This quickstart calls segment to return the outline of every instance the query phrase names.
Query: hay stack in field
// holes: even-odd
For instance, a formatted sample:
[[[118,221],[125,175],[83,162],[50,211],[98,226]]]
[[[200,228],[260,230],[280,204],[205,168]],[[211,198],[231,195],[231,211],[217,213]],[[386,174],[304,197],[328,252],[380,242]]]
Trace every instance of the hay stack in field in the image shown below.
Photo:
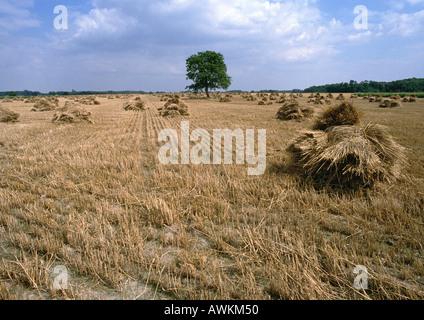
[[[277,115],[277,119],[282,120],[294,120],[311,117],[314,113],[314,110],[310,108],[304,107],[302,107],[296,99],[292,99],[288,101],[278,110]]]
[[[219,100],[219,102],[229,102],[233,101],[230,97],[224,96],[226,97],[221,97]]]
[[[417,102],[417,100],[416,96],[408,96],[410,97],[406,97],[401,101],[403,102],[410,103]]]
[[[164,107],[158,108],[159,114],[164,117],[188,116],[190,115],[190,114],[188,110],[188,106],[182,101],[178,98],[174,97],[169,99],[168,100],[164,105]]]
[[[97,100],[96,101],[96,97],[92,96],[87,96],[89,97],[83,97],[78,99],[77,101],[82,104],[87,105],[98,105],[102,104]]]
[[[260,106],[267,105],[273,105],[273,102],[272,101],[268,101],[263,99],[264,100],[260,100],[258,103],[258,105],[262,105]]]
[[[11,99],[6,97],[7,98],[5,98],[1,101],[5,103],[10,103],[14,101]]]
[[[287,150],[292,153],[294,161],[303,169],[306,176],[318,181],[328,184],[337,184],[344,187],[371,187],[378,181],[393,182],[401,178],[401,168],[407,164],[405,149],[394,141],[383,126],[371,124],[364,127],[354,126],[340,126],[330,128],[326,131],[314,131],[305,133],[294,141]]]
[[[375,96],[375,102],[378,102],[379,103],[383,101],[383,99],[382,95],[378,94]]]
[[[8,109],[3,107],[0,107],[0,122],[6,123],[11,122],[17,122],[20,115],[19,114]]]
[[[277,102],[279,104],[283,104],[287,102],[289,100],[284,96],[280,98]]]
[[[352,94],[350,98],[351,99],[355,99],[359,98],[358,94]]]
[[[339,94],[339,96],[335,99],[340,101],[342,100],[345,100],[345,98],[343,94]]]
[[[343,101],[343,102],[338,104],[338,105],[327,107],[323,112],[316,120],[314,127],[315,130],[326,130],[326,129],[334,126],[349,125],[354,125],[359,123],[362,114],[356,106],[354,106],[352,102],[348,101]]]
[[[53,117],[52,122],[63,123],[81,123],[83,122],[93,124],[93,122],[91,119],[91,113],[88,111],[82,108],[75,103],[70,101],[66,101],[64,107],[58,108],[55,110],[55,114]]]
[[[332,93],[329,93],[327,96],[328,99],[333,99],[334,97]]]
[[[31,111],[36,112],[42,112],[51,111],[55,110],[58,106],[59,105],[55,103],[50,100],[44,98],[40,98],[35,104]]]
[[[174,104],[183,106],[187,107],[185,103],[178,98],[172,97],[174,98],[169,98],[165,104],[164,103],[164,108],[166,108],[171,105]],[[159,110],[163,109],[161,108],[157,109]]]
[[[400,101],[396,100],[391,100],[387,99],[385,100],[384,100],[382,104],[379,105],[379,108],[397,108],[402,107],[402,103]]]
[[[399,94],[397,94],[393,95],[390,99],[397,100],[401,100],[401,98]]]
[[[332,103],[330,99],[326,98],[323,95],[320,99],[316,99],[314,102],[315,105],[331,105]]]
[[[145,101],[139,100],[131,100],[133,101],[128,101],[124,103],[123,107],[125,111],[142,111],[147,109],[147,106]]]
[[[181,104],[170,104],[163,108],[161,108],[159,114],[164,117],[170,117],[185,116],[189,116],[190,114],[188,110],[188,106],[183,103],[179,103]]]

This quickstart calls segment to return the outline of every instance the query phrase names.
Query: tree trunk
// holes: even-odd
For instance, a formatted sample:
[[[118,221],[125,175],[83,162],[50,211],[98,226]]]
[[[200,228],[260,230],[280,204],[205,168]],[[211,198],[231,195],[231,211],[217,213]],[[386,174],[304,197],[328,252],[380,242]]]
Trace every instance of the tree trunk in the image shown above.
[[[209,92],[209,88],[207,87],[206,86],[205,91],[207,95],[207,98],[210,98]]]

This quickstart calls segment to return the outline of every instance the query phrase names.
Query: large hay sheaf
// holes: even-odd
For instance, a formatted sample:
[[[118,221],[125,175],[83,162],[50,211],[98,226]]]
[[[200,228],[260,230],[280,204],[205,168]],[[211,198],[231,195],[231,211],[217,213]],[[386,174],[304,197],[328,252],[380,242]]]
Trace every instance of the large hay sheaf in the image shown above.
[[[393,182],[401,178],[401,169],[407,162],[404,148],[395,142],[383,126],[372,124],[365,126],[344,126],[332,127],[325,131],[316,131],[306,132],[289,146],[288,151],[292,153],[296,162],[303,169],[307,176],[330,185],[335,184],[345,187],[371,187],[378,181]]]
[[[64,123],[81,123],[83,122],[93,124],[93,122],[91,119],[91,113],[88,111],[80,107],[76,104],[67,100],[64,107],[60,108],[57,108],[54,116],[51,122]]]
[[[362,115],[360,111],[352,102],[348,101],[344,101],[336,106],[327,107],[324,111],[316,120],[314,127],[315,130],[326,130],[326,129],[334,126],[349,125],[353,125],[358,124]]]
[[[0,122],[8,123],[9,122],[17,122],[20,115],[19,114],[8,109],[3,107],[0,107]]]

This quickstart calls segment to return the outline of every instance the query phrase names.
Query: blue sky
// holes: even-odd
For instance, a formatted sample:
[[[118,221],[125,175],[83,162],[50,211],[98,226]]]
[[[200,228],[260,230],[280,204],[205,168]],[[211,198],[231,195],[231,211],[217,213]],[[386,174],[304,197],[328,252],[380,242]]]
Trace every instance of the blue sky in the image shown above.
[[[296,0],[279,1],[251,0],[96,0],[89,1],[69,0],[0,0],[0,91],[28,89],[45,92],[63,90],[116,90],[181,91],[191,83],[185,79],[185,61],[187,57],[200,51],[211,50],[219,51],[224,55],[233,84],[230,89],[250,90],[269,89],[303,89],[309,86],[353,80],[359,81],[366,80],[389,81],[413,77],[424,77],[424,0],[372,1]],[[56,30],[53,23],[56,16],[53,12],[56,5],[65,5],[68,10],[68,30]],[[363,4],[368,10],[368,29],[356,30],[354,8]]]

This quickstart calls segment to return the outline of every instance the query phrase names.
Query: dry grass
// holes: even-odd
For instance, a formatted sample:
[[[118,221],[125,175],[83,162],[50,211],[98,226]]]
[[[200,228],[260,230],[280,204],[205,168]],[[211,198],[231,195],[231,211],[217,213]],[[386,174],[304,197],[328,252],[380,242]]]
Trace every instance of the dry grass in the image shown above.
[[[0,273],[0,299],[39,299],[423,299],[424,177],[422,167],[424,160],[422,128],[424,103],[421,99],[406,109],[379,109],[377,104],[359,103],[365,121],[385,125],[400,144],[411,150],[408,154],[410,181],[380,185],[360,193],[338,193],[328,189],[317,190],[287,168],[291,156],[284,150],[299,132],[314,125],[312,118],[301,122],[282,122],[274,119],[279,106],[259,106],[236,95],[232,103],[220,104],[213,100],[190,100],[190,129],[267,129],[268,171],[261,177],[249,177],[245,166],[234,165],[200,166],[163,166],[158,163],[158,133],[164,128],[179,128],[178,118],[162,118],[156,110],[161,104],[158,96],[145,96],[149,108],[144,112],[125,112],[121,106],[128,97],[98,98],[101,104],[86,107],[96,121],[94,125],[58,126],[50,122],[54,112],[31,113],[27,103],[15,102],[7,107],[21,114],[19,123],[12,125],[0,123]],[[67,290],[54,291],[52,268],[62,264],[69,269],[70,282]],[[356,291],[353,286],[353,269],[358,265],[366,266],[370,274],[369,291]]]

